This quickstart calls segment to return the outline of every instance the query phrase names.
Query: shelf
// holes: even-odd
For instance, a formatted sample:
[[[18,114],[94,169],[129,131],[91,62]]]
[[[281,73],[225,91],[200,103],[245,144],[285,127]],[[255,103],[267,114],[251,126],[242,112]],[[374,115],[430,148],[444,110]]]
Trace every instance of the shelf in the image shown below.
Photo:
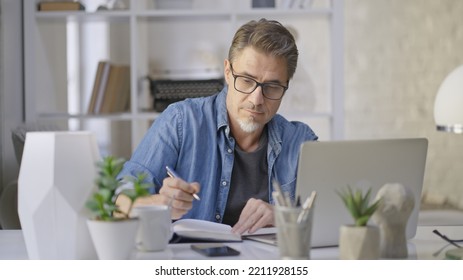
[[[243,11],[236,12],[236,16],[258,16],[262,15],[277,16],[302,16],[300,15],[309,16],[327,16],[332,15],[332,10],[330,9],[277,9],[264,8],[260,9],[251,9]]]
[[[301,10],[297,9],[292,10],[288,9],[284,10],[266,9],[256,9],[254,10],[250,10],[237,12],[210,10],[158,10],[138,11],[134,12],[129,10],[121,11],[106,11],[96,12],[74,11],[57,11],[47,12],[39,11],[35,12],[35,17],[38,19],[61,19],[87,21],[96,21],[112,19],[129,19],[130,17],[143,18],[163,18],[187,20],[193,18],[201,18],[205,17],[212,20],[214,18],[226,20],[234,16],[238,17],[273,16],[305,16],[309,15],[318,16],[330,16],[333,12],[328,9]]]
[[[221,1],[222,8],[210,10],[208,5],[197,9],[144,9],[140,7],[151,3],[137,0],[129,0],[131,9],[88,12],[84,11],[36,11],[37,0],[24,0],[25,116],[27,123],[39,120],[66,122],[74,127],[92,130],[101,137],[102,142],[107,141],[108,149],[112,149],[112,135],[101,136],[106,130],[92,125],[106,119],[113,130],[120,129],[125,137],[120,138],[125,150],[133,150],[145,134],[149,124],[161,114],[153,111],[144,112],[142,108],[152,109],[152,97],[149,93],[149,86],[140,78],[158,71],[170,71],[214,68],[222,69],[231,39],[237,27],[246,21],[260,18],[275,19],[296,29],[300,53],[297,72],[303,73],[292,79],[287,106],[278,111],[291,120],[301,119],[317,125],[327,139],[342,139],[343,120],[342,75],[337,68],[343,69],[342,44],[342,1],[325,0],[324,4],[304,9],[252,8],[243,1],[235,2]],[[86,114],[94,83],[97,64],[103,59],[118,64],[130,65],[130,95],[131,105],[130,112],[110,114]],[[200,76],[201,71],[193,71]],[[72,114],[66,112],[83,112]]]
[[[192,18],[196,17],[201,18],[201,17],[216,18],[227,19],[231,17],[231,13],[226,11],[208,10],[149,10],[145,11],[134,12],[134,17],[150,17],[157,18],[155,17],[164,18],[175,18],[173,19],[182,18]]]
[[[74,11],[57,11],[49,12],[37,11],[34,16],[39,20],[56,20],[79,21],[84,22],[115,20],[129,20],[131,16],[131,12],[127,11],[112,11],[96,12]]]
[[[102,114],[78,114],[56,113],[42,113],[38,115],[39,119],[55,120],[76,119],[82,120],[101,119],[107,119],[112,121],[137,120],[153,120],[157,118],[162,113],[158,112],[145,112],[141,113],[134,114],[128,113]],[[290,119],[307,118],[311,118],[330,119],[334,116],[330,113],[289,113],[284,116]]]
[[[113,121],[136,120],[153,120],[157,118],[160,114],[159,112],[148,112],[144,113],[133,114],[129,113],[107,114],[78,114],[56,113],[42,113],[38,115],[38,119],[58,120],[75,119],[83,120],[100,119],[105,119]]]

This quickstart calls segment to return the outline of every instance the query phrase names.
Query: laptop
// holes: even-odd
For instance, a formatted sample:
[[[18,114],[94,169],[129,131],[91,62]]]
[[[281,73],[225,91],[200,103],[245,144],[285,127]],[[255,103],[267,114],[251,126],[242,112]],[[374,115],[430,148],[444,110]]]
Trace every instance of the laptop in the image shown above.
[[[372,187],[371,200],[375,198],[378,190],[386,183],[400,183],[414,192],[415,206],[409,218],[406,230],[407,239],[413,238],[416,233],[427,153],[428,141],[424,138],[400,139],[360,140],[317,142],[306,142],[301,145],[296,186],[296,195],[300,196],[302,202],[308,197],[314,189],[317,193],[314,209],[313,224],[311,242],[313,247],[337,246],[339,241],[339,230],[341,225],[353,224],[353,219],[335,190],[342,190],[349,185],[353,188],[362,188],[365,192],[368,187]],[[374,224],[370,219],[369,224]]]

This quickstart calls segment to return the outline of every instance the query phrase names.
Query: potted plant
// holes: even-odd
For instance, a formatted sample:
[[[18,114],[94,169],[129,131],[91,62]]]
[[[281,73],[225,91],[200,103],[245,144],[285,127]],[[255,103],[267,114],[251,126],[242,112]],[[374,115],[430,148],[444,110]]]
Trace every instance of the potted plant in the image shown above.
[[[147,175],[143,173],[137,175],[137,177],[126,177],[123,182],[117,179],[117,176],[122,169],[125,160],[121,158],[115,158],[111,156],[107,156],[97,163],[98,172],[98,176],[95,181],[97,189],[86,203],[86,207],[91,211],[92,216],[87,222],[92,240],[98,255],[99,259],[127,259],[135,243],[135,237],[138,227],[138,219],[130,217],[130,212],[134,203],[137,198],[149,195],[149,189],[151,184],[143,182]],[[116,204],[116,200],[119,195],[123,195],[127,197],[129,202],[127,209],[123,211],[120,206]],[[130,188],[121,190],[118,194],[118,192],[124,182],[131,182],[133,186]]]
[[[340,229],[340,238],[339,243],[340,259],[378,259],[379,255],[380,235],[378,227],[372,225],[368,225],[369,220],[379,206],[380,199],[370,204],[371,188],[368,189],[365,194],[360,189],[354,190],[349,186],[345,190],[338,192],[338,193],[349,212],[353,218],[355,223],[354,225],[342,225]]]

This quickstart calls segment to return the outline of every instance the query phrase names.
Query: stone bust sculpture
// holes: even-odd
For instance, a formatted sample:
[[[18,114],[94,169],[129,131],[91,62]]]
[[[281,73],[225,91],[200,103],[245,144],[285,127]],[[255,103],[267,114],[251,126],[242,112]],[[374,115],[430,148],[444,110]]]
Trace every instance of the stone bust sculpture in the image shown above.
[[[375,199],[381,199],[379,206],[372,217],[372,220],[379,226],[381,238],[380,250],[382,258],[404,258],[408,256],[406,233],[406,226],[415,204],[414,193],[397,182],[392,184],[386,184],[380,188]]]

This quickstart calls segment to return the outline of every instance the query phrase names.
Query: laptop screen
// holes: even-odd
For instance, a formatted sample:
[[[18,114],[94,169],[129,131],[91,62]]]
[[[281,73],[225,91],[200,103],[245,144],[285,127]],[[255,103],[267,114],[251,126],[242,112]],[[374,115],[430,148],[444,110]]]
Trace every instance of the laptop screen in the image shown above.
[[[307,142],[302,144],[299,161],[296,188],[296,195],[300,196],[303,202],[313,190],[317,191],[317,197],[314,207],[314,215],[312,233],[312,247],[337,246],[339,237],[339,229],[341,225],[353,224],[354,222],[348,211],[336,191],[344,190],[349,184],[353,189],[372,189],[371,196],[372,201],[376,196],[377,192],[383,185],[391,183],[399,183],[413,192],[415,201],[415,205],[407,223],[406,234],[408,239],[415,235],[417,226],[426,160],[428,141],[424,138],[409,138],[405,139],[355,140],[345,141]]]

